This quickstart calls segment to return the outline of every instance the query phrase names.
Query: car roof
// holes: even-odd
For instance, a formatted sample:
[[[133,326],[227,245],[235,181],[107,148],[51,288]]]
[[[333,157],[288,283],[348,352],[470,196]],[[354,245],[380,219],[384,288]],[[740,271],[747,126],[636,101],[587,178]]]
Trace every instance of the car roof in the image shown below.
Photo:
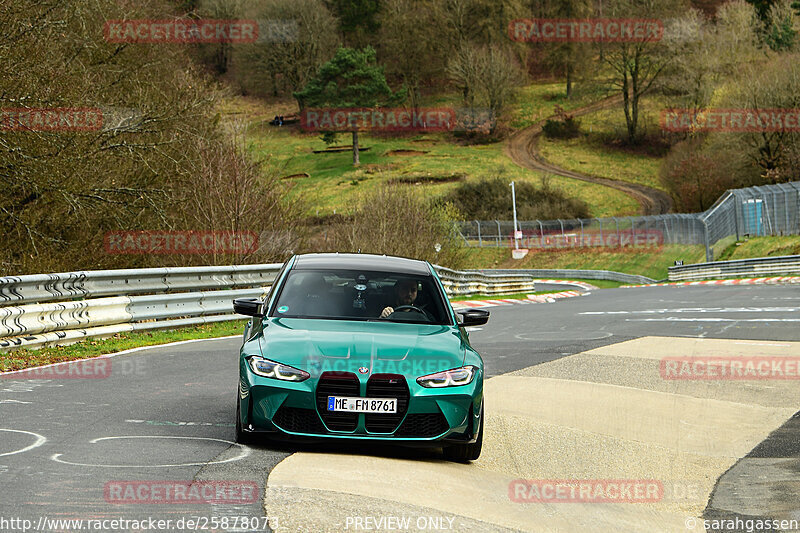
[[[292,269],[297,270],[336,269],[348,270],[355,269],[359,270],[430,276],[431,272],[427,262],[418,260],[389,256],[363,254],[319,253],[321,254],[308,254],[296,256]]]

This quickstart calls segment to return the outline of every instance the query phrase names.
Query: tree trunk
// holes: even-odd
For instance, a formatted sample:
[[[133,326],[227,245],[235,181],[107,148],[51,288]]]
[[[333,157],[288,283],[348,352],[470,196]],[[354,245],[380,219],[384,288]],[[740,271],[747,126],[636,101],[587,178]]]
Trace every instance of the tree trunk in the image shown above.
[[[353,165],[356,166],[360,165],[359,153],[358,138],[358,131],[352,131],[353,143]]]
[[[572,84],[573,86],[572,77],[572,65],[568,64],[566,67],[566,98],[569,99],[572,94]]]

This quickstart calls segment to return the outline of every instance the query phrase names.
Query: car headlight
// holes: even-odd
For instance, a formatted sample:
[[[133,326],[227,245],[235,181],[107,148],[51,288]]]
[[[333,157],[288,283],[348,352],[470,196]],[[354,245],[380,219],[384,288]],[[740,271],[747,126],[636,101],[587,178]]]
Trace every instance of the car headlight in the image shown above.
[[[259,376],[286,381],[298,382],[303,381],[309,378],[310,374],[306,372],[287,365],[282,364],[257,356],[252,356],[247,360],[252,371]]]
[[[441,388],[446,387],[467,385],[472,381],[478,370],[476,366],[467,366],[459,368],[440,372],[417,378],[417,383],[423,387],[432,388]]]

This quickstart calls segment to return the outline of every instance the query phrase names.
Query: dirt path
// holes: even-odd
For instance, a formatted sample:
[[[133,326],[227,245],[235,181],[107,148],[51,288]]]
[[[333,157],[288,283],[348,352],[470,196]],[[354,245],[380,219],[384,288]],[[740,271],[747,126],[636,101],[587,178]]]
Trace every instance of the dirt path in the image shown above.
[[[621,191],[636,199],[641,205],[641,214],[647,215],[664,214],[669,212],[672,207],[672,200],[669,195],[664,192],[646,186],[613,179],[588,175],[561,168],[545,160],[538,150],[538,140],[542,133],[543,121],[522,130],[511,137],[505,147],[505,153],[518,165],[526,168],[551,174],[598,184],[613,188]],[[588,106],[568,112],[573,116],[580,116],[618,104],[621,100],[621,96],[614,96]]]

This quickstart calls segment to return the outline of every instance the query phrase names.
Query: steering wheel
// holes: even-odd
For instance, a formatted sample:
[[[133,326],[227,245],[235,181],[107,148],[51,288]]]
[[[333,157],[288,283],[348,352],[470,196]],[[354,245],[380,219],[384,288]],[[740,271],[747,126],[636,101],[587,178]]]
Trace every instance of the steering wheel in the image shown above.
[[[421,308],[414,305],[404,305],[394,308],[393,314],[404,309],[408,309],[419,312],[419,313],[424,315],[428,320],[433,321],[433,317],[424,309]]]

